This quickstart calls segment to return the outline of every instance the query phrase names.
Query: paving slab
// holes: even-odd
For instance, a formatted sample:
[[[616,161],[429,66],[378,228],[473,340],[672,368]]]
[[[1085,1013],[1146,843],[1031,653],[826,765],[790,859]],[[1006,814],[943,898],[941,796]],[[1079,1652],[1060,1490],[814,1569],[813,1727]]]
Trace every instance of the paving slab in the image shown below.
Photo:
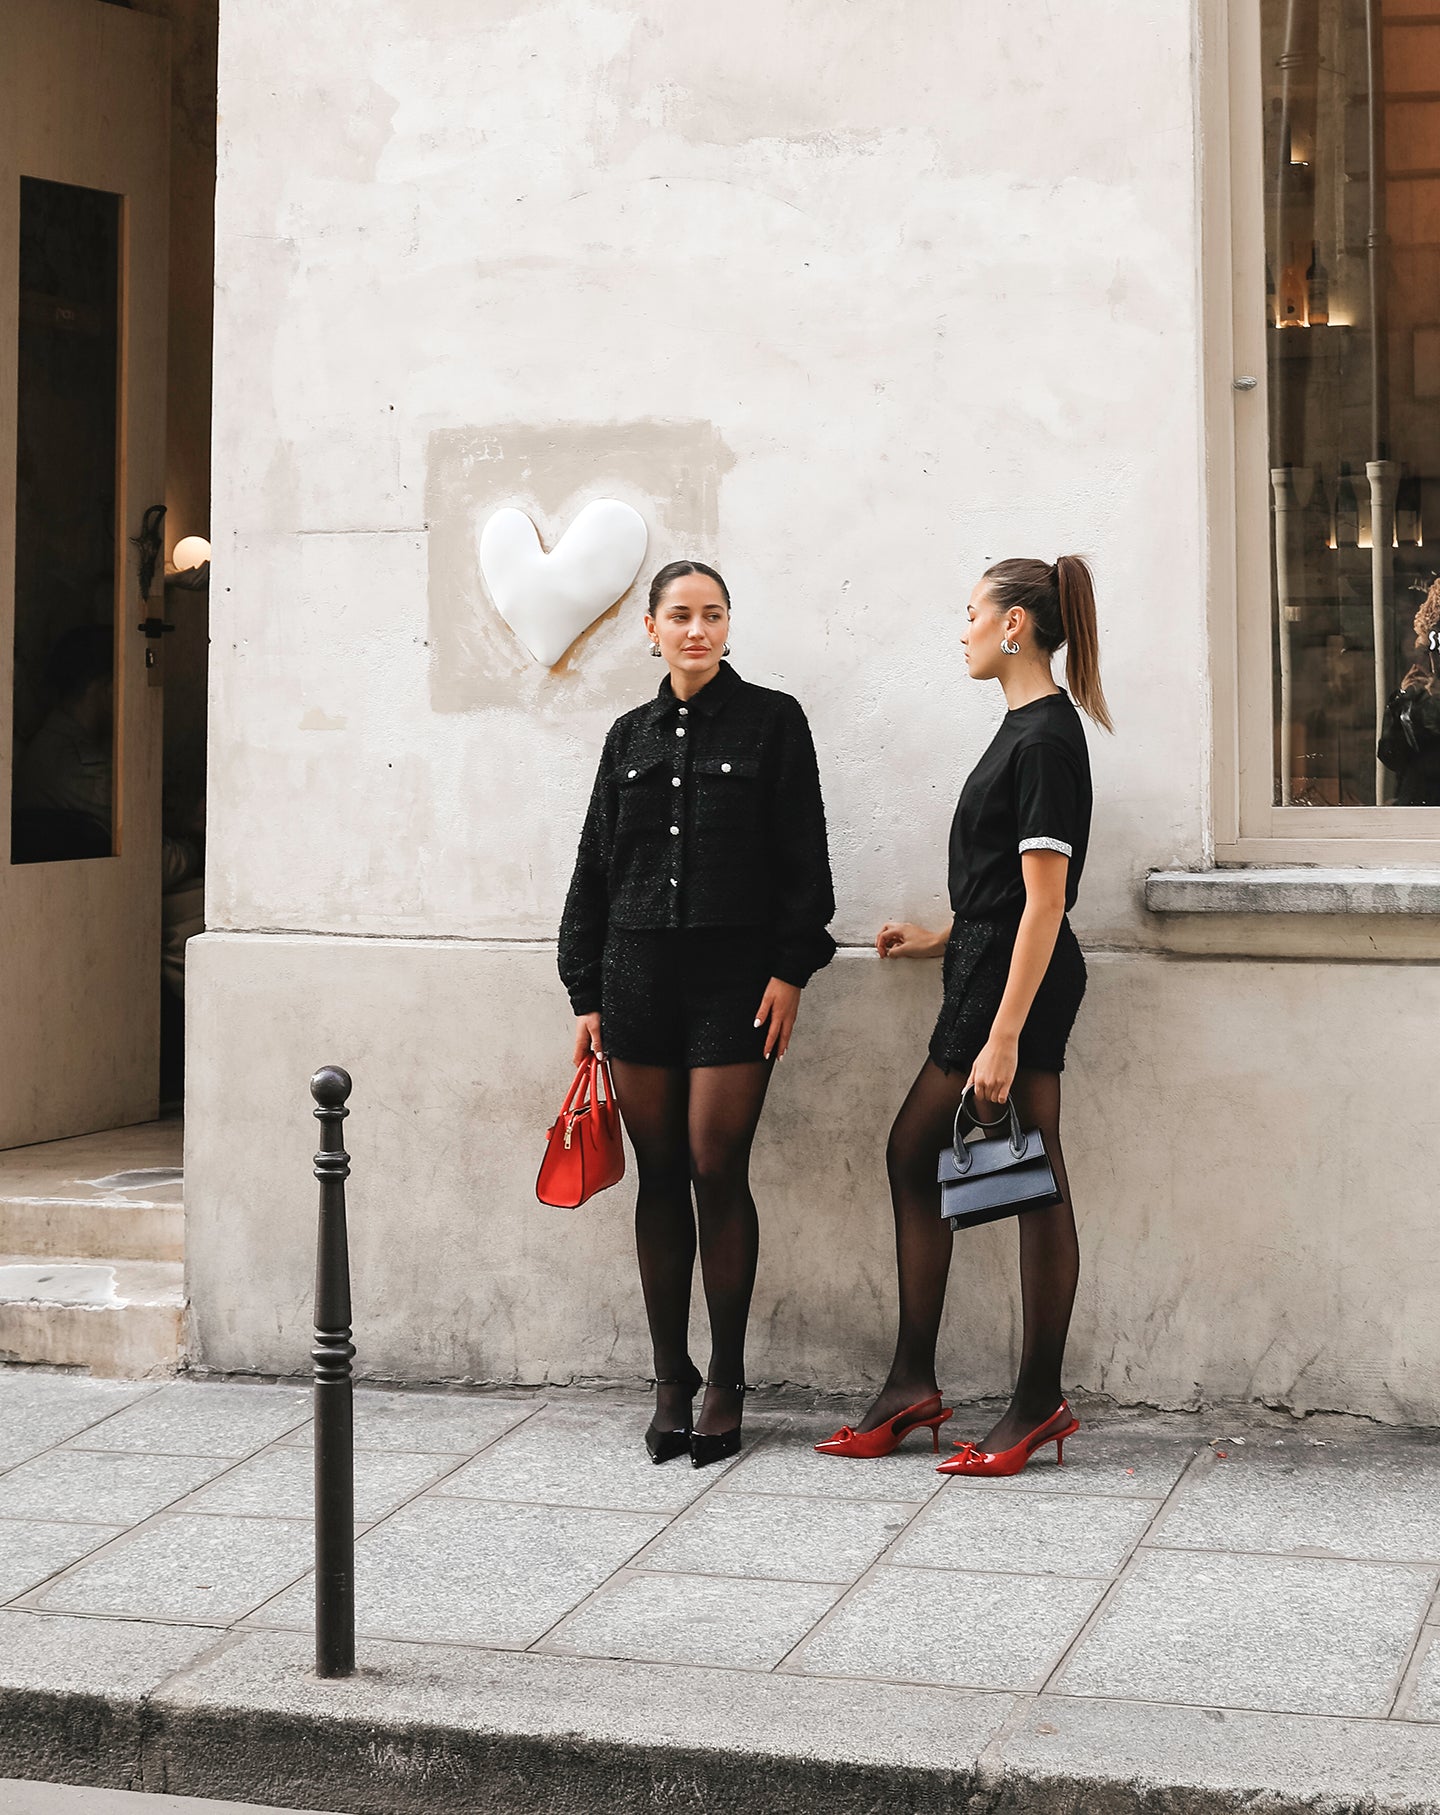
[[[845,1501],[829,1503],[809,1498],[717,1493],[676,1524],[645,1554],[644,1567],[657,1570],[837,1583],[851,1582],[867,1569],[904,1529],[914,1509],[908,1503]]]
[[[36,1597],[35,1604],[51,1611],[149,1618],[199,1624],[227,1624],[241,1618],[300,1575],[313,1559],[313,1531],[306,1522],[274,1519],[228,1519],[176,1513],[162,1515],[107,1551],[57,1580]]]
[[[869,1575],[785,1667],[805,1672],[1001,1690],[1039,1690],[1102,1596],[1105,1585],[1089,1580],[1000,1575],[882,1566]]]
[[[1440,1631],[1432,1628],[1427,1630],[1422,1642],[1416,1679],[1407,1705],[1402,1712],[1411,1720],[1440,1722]]]
[[[1032,1493],[1022,1496],[985,1494],[982,1483],[956,1480],[912,1524],[887,1560],[904,1565],[1073,1576],[1096,1576],[1109,1580],[1154,1519],[1158,1507],[1154,1501]]]
[[[134,1698],[150,1693],[175,1672],[223,1642],[213,1628],[64,1616],[29,1610],[0,1610],[0,1693],[22,1690],[39,1690]]]
[[[658,1467],[651,1462],[642,1437],[649,1416],[633,1409],[548,1407],[491,1446],[445,1481],[441,1494],[556,1505],[670,1512],[681,1510],[717,1482],[727,1464],[696,1471],[684,1457]]]
[[[0,1451],[18,1463],[84,1431],[160,1390],[153,1385],[109,1380],[20,1368],[0,1370]]]
[[[1387,1443],[1378,1451],[1367,1445],[1312,1447],[1303,1440],[1229,1447],[1226,1456],[1196,1476],[1170,1506],[1154,1541],[1162,1545],[1297,1554],[1326,1554],[1357,1559],[1440,1559],[1440,1442]]]
[[[549,1637],[545,1650],[602,1657],[768,1670],[779,1664],[830,1609],[843,1591],[839,1586],[791,1582],[769,1582],[685,1575],[627,1573],[612,1580]]]
[[[0,1479],[0,1519],[29,1518],[129,1525],[139,1522],[196,1489],[229,1464],[221,1458],[111,1454],[58,1449],[25,1462]]]
[[[963,1807],[976,1782],[977,1760],[1012,1710],[1011,1698],[876,1684],[818,1683],[797,1677],[376,1642],[367,1648],[366,1672],[344,1683],[319,1682],[312,1673],[308,1641],[293,1635],[256,1633],[166,1687],[152,1705],[158,1728],[151,1755],[173,1792],[266,1798],[284,1783],[288,1798],[388,1815],[517,1815],[580,1809],[587,1815],[632,1815],[636,1809],[712,1809],[748,1815],[823,1807],[828,1815],[873,1815],[881,1809],[928,1815]]]
[[[1033,1810],[1231,1810],[1401,1811],[1430,1815],[1440,1806],[1440,1731],[1389,1722],[1307,1718],[1269,1713],[1173,1707],[1045,1695],[1032,1705],[1025,1718],[996,1748],[1002,1776],[993,1793],[997,1806]]]
[[[1434,1585],[1434,1572],[1399,1565],[1190,1552],[1143,1552],[1068,1665],[1056,1687],[1067,1693],[1300,1713],[1375,1716],[1387,1715]]]
[[[522,1646],[532,1644],[642,1548],[663,1526],[657,1517],[628,1512],[530,1506],[433,1497],[415,1501],[356,1542],[356,1629],[367,1634],[479,1645]],[[313,1627],[313,1583],[308,1580],[270,1603],[254,1619],[259,1625]]]
[[[818,1455],[812,1446],[837,1426],[808,1421],[788,1426],[756,1449],[743,1453],[734,1470],[717,1486],[747,1493],[767,1493],[835,1499],[924,1501],[940,1490],[945,1480],[934,1471],[939,1457],[932,1454],[928,1440],[913,1437],[890,1457],[865,1460]]]
[[[208,1382],[172,1382],[153,1391],[142,1401],[86,1429],[66,1447],[103,1451],[118,1451],[241,1458],[285,1435],[309,1417],[310,1395],[305,1389],[280,1386],[223,1384]]]
[[[0,1525],[0,1601],[8,1601],[34,1588],[96,1548],[121,1535],[125,1527],[44,1521],[12,1520]]]
[[[421,1453],[466,1455],[474,1453],[545,1407],[543,1398],[531,1397],[393,1390],[359,1387],[354,1390],[354,1425],[356,1449],[407,1450]],[[308,1421],[282,1439],[286,1445],[309,1446],[314,1438]]]
[[[191,1496],[184,1510],[209,1513],[309,1519],[314,1517],[314,1462],[309,1450],[276,1447],[232,1468],[220,1478]],[[457,1462],[454,1456],[428,1456],[411,1452],[356,1451],[354,1473],[354,1509],[357,1523],[367,1524],[379,1519],[434,1482]],[[4,1483],[0,1481],[0,1504],[3,1508]]]

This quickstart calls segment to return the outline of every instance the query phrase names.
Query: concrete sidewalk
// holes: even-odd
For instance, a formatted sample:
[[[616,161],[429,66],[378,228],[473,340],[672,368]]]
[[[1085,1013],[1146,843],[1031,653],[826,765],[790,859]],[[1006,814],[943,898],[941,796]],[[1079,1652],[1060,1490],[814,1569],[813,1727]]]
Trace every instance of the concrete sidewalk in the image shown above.
[[[884,1462],[845,1464],[809,1448],[852,1408],[760,1393],[747,1406],[747,1450],[728,1468],[651,1467],[640,1445],[647,1400],[581,1390],[510,1393],[357,1391],[359,1675],[325,1684],[311,1675],[308,1393],[295,1385],[109,1382],[11,1369],[0,1388],[0,1774],[382,1815],[411,1810],[824,1810],[1229,1809],[1265,1796],[1268,1808],[1440,1810],[1440,1435],[1254,1414],[1138,1417],[1087,1406],[1063,1470],[1040,1460],[1013,1482],[943,1481],[919,1440]],[[974,1408],[947,1428],[979,1436],[987,1414]]]

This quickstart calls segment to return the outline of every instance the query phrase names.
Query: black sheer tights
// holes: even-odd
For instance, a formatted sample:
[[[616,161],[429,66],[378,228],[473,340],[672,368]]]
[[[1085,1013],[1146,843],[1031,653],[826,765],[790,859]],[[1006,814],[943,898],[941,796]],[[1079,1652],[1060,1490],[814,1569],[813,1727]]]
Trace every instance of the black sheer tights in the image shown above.
[[[927,1060],[895,1119],[886,1153],[895,1222],[899,1289],[899,1325],[894,1360],[882,1391],[859,1428],[869,1430],[903,1408],[937,1391],[936,1349],[954,1238],[939,1216],[938,1152],[949,1141],[966,1074],[946,1073]],[[1018,1218],[1024,1336],[1019,1371],[1008,1409],[983,1442],[984,1448],[1005,1449],[1053,1412],[1060,1402],[1063,1357],[1079,1271],[1079,1249],[1059,1135],[1060,1075],[1021,1069],[1012,1088],[1023,1126],[1040,1128],[1064,1202],[1051,1209],[1029,1212]]]
[[[711,1331],[710,1382],[695,1428],[717,1435],[740,1422],[742,1395],[733,1389],[744,1381],[745,1337],[758,1253],[758,1218],[749,1183],[750,1153],[772,1067],[765,1061],[688,1070],[638,1065],[616,1060],[613,1065],[618,1101],[637,1159],[636,1243],[657,1379],[680,1380],[687,1374],[690,1292],[697,1242]],[[682,1386],[658,1386],[656,1421],[661,1428],[682,1428],[690,1414],[690,1397]]]

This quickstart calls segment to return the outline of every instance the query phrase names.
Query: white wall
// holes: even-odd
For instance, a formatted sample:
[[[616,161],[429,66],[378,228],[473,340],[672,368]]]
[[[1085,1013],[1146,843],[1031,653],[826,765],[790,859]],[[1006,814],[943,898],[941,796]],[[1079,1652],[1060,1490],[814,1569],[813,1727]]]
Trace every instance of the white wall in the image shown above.
[[[653,688],[636,592],[553,673],[538,672],[484,599],[473,558],[473,528],[497,501],[531,503],[553,535],[591,494],[628,497],[653,523],[651,563],[698,550],[722,563],[736,599],[735,660],[742,674],[798,692],[814,719],[833,824],[842,940],[865,940],[885,914],[940,910],[944,834],[960,778],[989,737],[1001,702],[967,685],[956,640],[963,598],[988,559],[1082,549],[1096,559],[1120,741],[1096,749],[1101,806],[1082,928],[1120,941],[1134,937],[1133,882],[1145,864],[1197,846],[1204,772],[1190,8],[1186,0],[1074,0],[1060,7],[973,0],[745,0],[706,9],[620,0],[525,5],[359,0],[341,10],[233,0],[223,30],[215,521],[218,527],[211,925],[542,938],[552,934],[598,745],[610,718]],[[363,814],[335,810],[335,771]]]
[[[647,0],[354,0],[342,10],[231,0],[222,18],[209,937],[194,951],[187,1195],[196,1358],[213,1366],[304,1369],[312,1224],[306,1077],[325,1060],[355,1071],[357,1330],[362,1368],[423,1378],[633,1377],[649,1368],[621,1193],[573,1219],[538,1212],[529,1191],[541,1135],[565,1082],[569,1025],[550,946],[599,743],[610,720],[657,684],[631,596],[550,672],[538,671],[485,601],[473,560],[474,529],[500,501],[531,507],[548,541],[592,495],[628,498],[653,526],[647,571],[680,553],[717,560],[732,583],[736,666],[804,700],[822,759],[844,943],[862,949],[883,917],[943,915],[944,837],[960,780],[991,734],[1001,700],[965,680],[956,637],[970,582],[992,558],[1078,550],[1095,560],[1116,739],[1094,738],[1097,816],[1077,928],[1092,953],[1093,988],[1075,1040],[1068,1140],[1088,1254],[1072,1366],[1085,1384],[1164,1403],[1254,1391],[1277,1401],[1440,1416],[1440,1370],[1403,1313],[1372,1343],[1365,1319],[1440,1273],[1422,1179],[1392,1154],[1376,1209],[1330,1115],[1349,1063],[1337,1026],[1385,1034],[1436,990],[1425,968],[1177,960],[1137,897],[1146,869],[1205,860],[1208,729],[1197,296],[1196,132],[1191,0],[739,0],[706,9]],[[884,1372],[892,1292],[881,1151],[887,1123],[924,1051],[939,974],[884,966],[857,948],[815,981],[756,1156],[765,1232],[753,1372],[853,1386]],[[1013,1350],[1012,1232],[992,1230],[967,1246],[947,1354],[954,1387],[999,1390]]]

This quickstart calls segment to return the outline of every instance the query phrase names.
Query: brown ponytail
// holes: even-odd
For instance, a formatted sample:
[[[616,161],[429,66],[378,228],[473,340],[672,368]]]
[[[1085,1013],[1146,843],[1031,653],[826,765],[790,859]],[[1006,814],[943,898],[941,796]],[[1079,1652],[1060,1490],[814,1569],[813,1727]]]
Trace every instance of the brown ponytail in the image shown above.
[[[1114,728],[1101,684],[1093,577],[1085,560],[1078,556],[1060,556],[1056,562],[1061,627],[1066,648],[1066,680],[1073,699],[1097,725],[1111,732]]]
[[[1088,564],[1080,556],[1062,556],[1052,565],[1036,559],[1016,558],[994,564],[983,576],[998,611],[1021,608],[1030,616],[1039,648],[1048,654],[1066,645],[1066,683],[1077,705],[1100,727],[1113,732],[1113,724],[1101,684],[1093,580]]]

